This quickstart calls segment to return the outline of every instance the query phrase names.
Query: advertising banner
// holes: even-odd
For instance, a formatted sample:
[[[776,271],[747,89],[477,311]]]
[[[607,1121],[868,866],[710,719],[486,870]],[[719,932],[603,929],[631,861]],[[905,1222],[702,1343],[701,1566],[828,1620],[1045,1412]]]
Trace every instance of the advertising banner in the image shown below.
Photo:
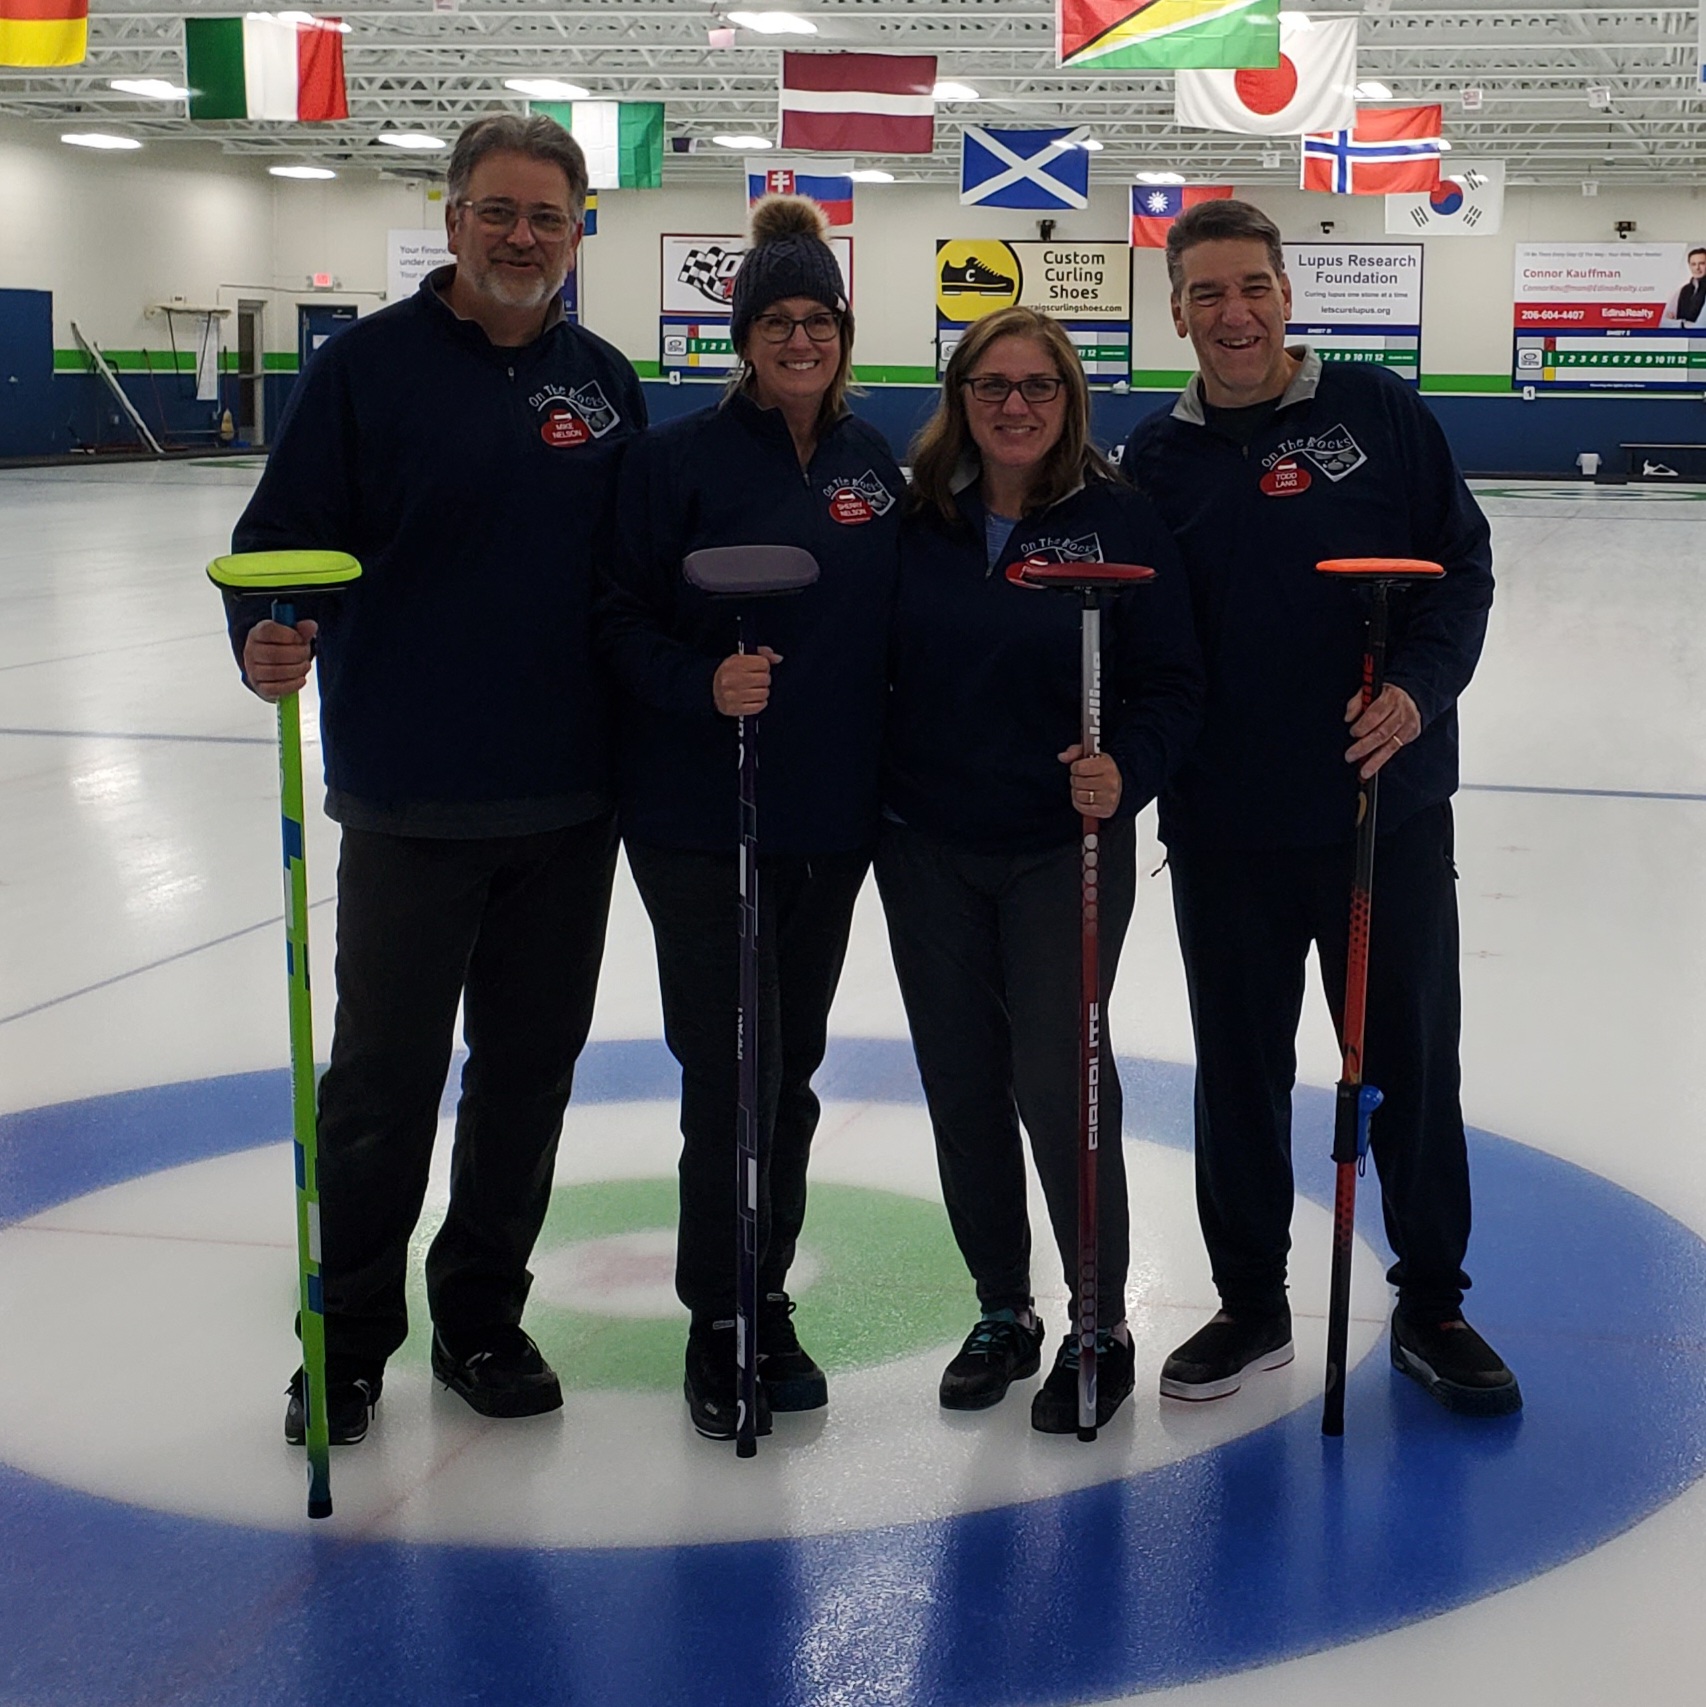
[[[450,264],[454,258],[446,245],[446,234],[442,225],[432,229],[390,229],[387,233],[387,302],[395,302],[412,295],[426,275],[438,267]]]
[[[1706,385],[1706,250],[1684,243],[1518,243],[1513,284],[1513,385],[1569,388],[1670,389]]]
[[[1320,243],[1285,243],[1286,264],[1293,295],[1288,335],[1308,344],[1325,361],[1359,361],[1385,366],[1412,383],[1419,381],[1422,307],[1423,245],[1415,242]]]

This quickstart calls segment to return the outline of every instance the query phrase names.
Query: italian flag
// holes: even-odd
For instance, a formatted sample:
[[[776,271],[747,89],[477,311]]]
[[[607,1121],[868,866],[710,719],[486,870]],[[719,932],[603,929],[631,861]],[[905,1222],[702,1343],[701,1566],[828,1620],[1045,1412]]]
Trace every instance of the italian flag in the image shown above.
[[[530,111],[552,118],[571,132],[586,156],[591,189],[662,188],[664,107],[662,103],[614,102],[530,103]]]
[[[194,120],[255,119],[298,121],[345,120],[348,116],[340,20],[332,18],[293,23],[267,14],[250,14],[240,18],[186,19],[184,24],[190,119]]]
[[[0,0],[0,65],[20,67],[53,67],[79,64],[86,58],[88,0]]]

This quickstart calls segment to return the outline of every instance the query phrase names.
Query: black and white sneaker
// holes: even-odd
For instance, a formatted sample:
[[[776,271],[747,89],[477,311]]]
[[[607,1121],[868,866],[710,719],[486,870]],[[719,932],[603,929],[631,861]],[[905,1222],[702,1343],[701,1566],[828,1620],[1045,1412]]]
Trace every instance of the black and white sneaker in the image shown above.
[[[346,1380],[327,1380],[328,1437],[330,1445],[358,1444],[365,1437],[382,1389],[382,1374],[375,1372],[368,1377]],[[305,1444],[307,1427],[303,1369],[299,1367],[289,1380],[283,1437],[289,1445],[298,1446]]]
[[[1396,1311],[1391,1320],[1391,1357],[1394,1368],[1413,1379],[1446,1408],[1460,1414],[1488,1417],[1508,1415],[1521,1410],[1523,1401],[1515,1376],[1485,1340],[1459,1315],[1437,1322],[1417,1322]]]
[[[1078,1383],[1080,1352],[1076,1334],[1066,1335],[1049,1376],[1032,1399],[1031,1422],[1032,1429],[1049,1434],[1073,1434],[1078,1428]],[[1098,1428],[1106,1424],[1134,1389],[1134,1347],[1107,1329],[1098,1332],[1096,1350],[1096,1416]]]
[[[560,1382],[529,1335],[517,1325],[503,1325],[482,1335],[478,1342],[452,1348],[435,1328],[432,1345],[432,1368],[436,1377],[480,1414],[494,1418],[521,1418],[558,1410],[563,1404]]]
[[[1189,1401],[1209,1400],[1237,1393],[1246,1375],[1280,1368],[1294,1360],[1289,1309],[1275,1314],[1235,1317],[1222,1310],[1205,1326],[1175,1350],[1164,1362],[1159,1384],[1161,1395]]]
[[[735,1319],[727,1318],[711,1321],[695,1320],[690,1327],[685,1356],[684,1393],[693,1427],[705,1438],[724,1440],[737,1438],[739,1419],[739,1373],[736,1361]],[[771,1434],[771,1404],[764,1381],[757,1382],[756,1435]]]
[[[796,1304],[786,1293],[768,1293],[760,1301],[757,1332],[758,1376],[773,1412],[801,1412],[826,1407],[828,1399],[825,1373],[801,1346],[792,1319]]]
[[[1012,1382],[1038,1372],[1045,1328],[1036,1318],[1027,1326],[1011,1308],[983,1314],[943,1373],[938,1390],[941,1407],[953,1410],[982,1410],[1001,1402]]]
[[[1016,281],[987,266],[975,257],[970,257],[961,265],[949,264],[943,267],[940,277],[941,291],[947,295],[967,294],[1005,296],[1013,293],[1017,287]]]

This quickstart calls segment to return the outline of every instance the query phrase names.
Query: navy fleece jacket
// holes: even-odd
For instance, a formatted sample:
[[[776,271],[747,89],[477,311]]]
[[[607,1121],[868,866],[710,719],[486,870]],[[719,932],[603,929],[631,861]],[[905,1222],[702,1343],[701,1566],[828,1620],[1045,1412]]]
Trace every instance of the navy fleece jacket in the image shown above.
[[[533,833],[584,820],[609,807],[608,689],[595,665],[590,638],[592,571],[611,551],[619,447],[645,425],[644,401],[630,363],[604,341],[561,319],[525,348],[495,347],[476,323],[458,319],[434,291],[450,274],[440,268],[415,295],[350,326],[319,351],[295,388],[261,482],[233,534],[236,551],[315,547],[348,551],[363,563],[363,578],[335,600],[304,602],[296,616],[319,620],[318,661],[329,815],[353,828],[452,837]],[[266,600],[227,599],[228,624],[239,663],[248,629],[270,612]]]
[[[959,495],[961,520],[952,526],[930,511],[910,514],[902,530],[901,573],[891,657],[892,688],[884,779],[884,807],[907,826],[980,853],[1028,853],[1075,843],[1082,823],[1071,802],[1069,771],[1057,755],[1079,740],[1081,724],[1081,613],[1078,599],[1012,582],[1005,571],[1024,557],[1135,563],[1155,568],[1156,580],[1105,599],[1103,612],[1102,745],[1119,766],[1122,782],[1121,816],[1130,817],[1155,796],[1186,750],[1198,727],[1202,676],[1183,572],[1172,541],[1148,500],[1123,483],[1097,479],[1015,527],[993,569],[987,565],[984,509],[973,485]]]
[[[1160,801],[1161,834],[1170,845],[1209,848],[1310,847],[1346,840],[1354,833],[1356,781],[1343,711],[1360,678],[1367,595],[1315,571],[1322,559],[1367,556],[1423,558],[1443,564],[1444,580],[1410,587],[1392,598],[1386,680],[1408,691],[1422,718],[1423,733],[1382,769],[1378,826],[1392,831],[1420,809],[1447,799],[1457,787],[1457,701],[1478,662],[1493,592],[1489,530],[1430,411],[1406,384],[1372,365],[1323,363],[1309,354],[1274,414],[1245,447],[1207,425],[1197,378],[1171,409],[1140,422],[1128,441],[1122,469],[1154,501],[1180,544],[1209,676],[1202,737]]]
[[[783,657],[772,673],[770,702],[757,719],[760,844],[763,853],[786,856],[856,851],[875,841],[886,633],[892,603],[903,479],[880,433],[851,415],[826,431],[807,469],[802,470],[784,418],[737,393],[722,404],[657,426],[633,447],[624,464],[619,505],[620,556],[597,613],[600,646],[622,688],[618,750],[619,817],[625,837],[673,850],[734,851],[738,840],[736,720],[716,712],[712,694],[714,671],[736,648],[737,602],[713,599],[686,583],[681,562],[695,548],[780,543],[808,549],[820,564],[819,582],[796,594],[747,602],[749,650],[766,645]]]

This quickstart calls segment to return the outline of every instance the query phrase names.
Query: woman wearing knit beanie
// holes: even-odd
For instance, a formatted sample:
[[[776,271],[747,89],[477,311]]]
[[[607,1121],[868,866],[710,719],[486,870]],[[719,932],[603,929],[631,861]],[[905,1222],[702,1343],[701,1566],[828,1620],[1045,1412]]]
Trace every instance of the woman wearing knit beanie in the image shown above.
[[[734,282],[731,335],[740,362],[720,403],[654,428],[629,451],[619,498],[620,559],[601,607],[601,639],[625,698],[618,715],[620,817],[627,857],[654,929],[667,1042],[682,1069],[678,1294],[691,1313],[684,1388],[693,1426],[711,1439],[735,1436],[737,883],[736,718],[757,717],[761,754],[760,935],[759,1432],[768,1432],[771,1412],[815,1409],[828,1402],[825,1375],[798,1341],[787,1280],[805,1210],[807,1157],[820,1110],[810,1082],[821,1059],[853,910],[875,843],[886,637],[894,585],[902,477],[882,436],[846,410],[854,326],[821,211],[805,197],[766,197],[753,211],[752,244]],[[685,583],[681,561],[695,548],[791,544],[815,555],[821,578],[798,595],[759,607],[755,652],[737,653],[733,612]]]

